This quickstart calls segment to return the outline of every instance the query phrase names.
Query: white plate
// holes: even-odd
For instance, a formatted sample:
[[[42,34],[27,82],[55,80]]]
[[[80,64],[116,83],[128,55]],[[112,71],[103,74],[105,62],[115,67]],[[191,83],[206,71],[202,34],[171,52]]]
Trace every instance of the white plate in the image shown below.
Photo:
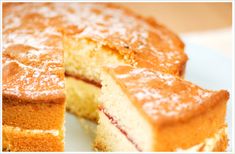
[[[185,79],[205,88],[213,90],[226,89],[232,94],[232,59],[228,59],[209,49],[191,44],[186,42],[186,51],[189,57],[189,61],[187,63]],[[96,125],[86,120],[76,118],[73,114],[66,113],[66,121],[65,128],[66,126],[65,141],[65,151],[92,151],[92,142],[94,138],[95,134],[95,129]],[[230,143],[229,141],[230,146],[228,147],[227,151],[232,151],[232,138],[231,140],[232,132],[232,103],[231,99],[234,96],[230,95],[230,101],[228,102],[227,115],[226,119],[229,127],[228,132],[229,130]]]

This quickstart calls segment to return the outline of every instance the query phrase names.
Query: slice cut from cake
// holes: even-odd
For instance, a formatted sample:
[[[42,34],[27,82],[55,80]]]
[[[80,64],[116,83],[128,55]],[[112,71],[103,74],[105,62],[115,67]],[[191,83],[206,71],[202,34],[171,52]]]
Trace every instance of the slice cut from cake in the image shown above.
[[[210,91],[201,88],[176,76],[169,74],[144,68],[135,68],[131,66],[125,65],[121,66],[105,68],[106,73],[102,77],[102,87],[100,100],[101,104],[99,113],[100,117],[95,146],[98,150],[117,151],[175,151],[178,149],[188,149],[194,146],[202,143],[207,139],[212,138],[218,134],[222,134],[219,140],[224,142],[221,145],[225,151],[227,143],[226,134],[218,132],[224,132],[225,126],[226,103],[229,97],[228,92],[224,90],[216,91]]]

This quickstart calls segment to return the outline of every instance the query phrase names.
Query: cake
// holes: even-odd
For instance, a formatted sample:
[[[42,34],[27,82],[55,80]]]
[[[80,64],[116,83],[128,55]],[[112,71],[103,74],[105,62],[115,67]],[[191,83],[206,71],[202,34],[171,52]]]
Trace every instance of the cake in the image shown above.
[[[100,99],[99,116],[100,116],[95,146],[98,150],[105,151],[175,151],[191,149],[198,149],[194,151],[205,151],[209,149],[212,151],[224,151],[227,146],[226,126],[225,122],[226,108],[226,104],[229,97],[228,92],[224,90],[216,91],[205,90],[191,83],[171,74],[153,70],[146,68],[135,68],[128,65],[118,66],[105,68],[106,72],[102,77],[102,87]],[[209,144],[207,140],[211,141]]]
[[[2,86],[3,102],[2,122],[3,146],[4,151],[64,151],[64,121],[65,105],[67,110],[81,117],[95,121],[100,121],[97,133],[96,148],[100,150],[116,150],[102,148],[103,146],[109,147],[107,143],[103,142],[101,133],[103,124],[102,119],[107,118],[98,108],[101,83],[103,75],[108,74],[102,68],[111,65],[128,65],[137,68],[145,68],[149,70],[170,74],[178,79],[183,76],[187,59],[187,55],[184,52],[184,44],[175,34],[162,25],[150,18],[144,18],[122,7],[105,3],[3,3],[3,51],[2,62],[3,82]],[[225,146],[227,145],[226,134],[226,126],[224,126],[213,139],[220,141]],[[112,133],[110,129],[106,134]],[[134,146],[127,141],[128,145]],[[109,122],[108,118],[105,122]],[[123,137],[122,133],[119,137]]]

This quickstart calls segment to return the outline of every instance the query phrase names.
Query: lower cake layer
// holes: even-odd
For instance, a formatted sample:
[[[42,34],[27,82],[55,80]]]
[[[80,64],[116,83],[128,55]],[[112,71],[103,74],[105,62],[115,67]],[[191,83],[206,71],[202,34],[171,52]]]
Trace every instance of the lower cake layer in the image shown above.
[[[63,126],[64,122],[64,118],[65,106],[64,102],[52,103],[48,103],[44,102],[40,103],[26,102],[16,101],[5,99],[3,97],[2,110],[2,124],[15,127],[19,127],[25,129],[40,129],[44,130],[61,129]]]
[[[70,112],[71,112],[80,117],[82,117],[93,121],[97,121],[98,119],[98,113],[97,109],[98,103],[98,97],[100,92],[100,88],[97,86],[93,84],[81,80],[75,79],[77,78],[67,76],[65,79],[66,85],[65,87],[66,91],[66,109]]]
[[[65,106],[64,99],[58,102],[26,102],[19,100],[15,100],[11,99],[3,98],[2,117],[2,139],[3,145],[2,149],[5,151],[33,152],[40,151],[64,151],[64,141],[63,143],[64,133],[63,129],[64,127],[64,118]]]
[[[94,148],[96,151],[115,152],[138,152],[138,151],[135,145],[129,141],[125,135],[113,124],[111,122],[108,117],[104,114],[103,113],[99,113],[99,124],[97,127],[97,131],[96,138],[94,142]]]
[[[59,130],[44,130],[34,129],[36,130],[30,129],[23,129],[18,127],[14,127],[6,125],[2,125],[2,133],[3,139],[2,137],[3,149],[1,150],[5,151],[18,152],[16,151],[33,152],[42,152],[49,151],[47,152],[54,151],[62,151],[64,150],[64,146],[63,135],[64,134],[63,129]]]
[[[99,113],[100,117],[99,123],[100,122],[97,128],[97,136],[94,143],[94,149],[98,151],[115,151],[113,152],[127,151],[132,152],[139,151],[134,142],[129,139],[128,135],[123,132],[113,123],[111,121],[105,114],[101,113],[100,114]],[[185,149],[180,148],[180,147],[176,149],[176,151],[183,152],[208,152],[215,151],[213,152],[225,151],[227,147],[228,143],[227,132],[227,126],[225,126],[221,128],[211,137],[206,139],[202,142],[189,148]]]

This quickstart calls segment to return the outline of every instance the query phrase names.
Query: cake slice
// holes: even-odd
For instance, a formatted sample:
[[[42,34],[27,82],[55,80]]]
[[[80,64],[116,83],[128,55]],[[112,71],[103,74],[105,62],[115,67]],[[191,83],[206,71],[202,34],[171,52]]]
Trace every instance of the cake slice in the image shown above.
[[[188,149],[200,144],[208,146],[208,144],[202,144],[211,137],[213,141],[217,141],[211,150],[225,150],[227,143],[227,138],[225,122],[226,107],[226,103],[229,97],[228,92],[224,90],[216,91],[211,91],[203,89],[189,82],[185,81],[178,77],[165,73],[144,68],[136,68],[126,65],[121,66],[105,68],[106,73],[102,77],[102,87],[100,99],[101,103],[99,113],[100,117],[97,132],[97,137],[95,143],[95,149],[107,151],[175,151]],[[198,151],[203,150],[203,146],[197,150]]]

